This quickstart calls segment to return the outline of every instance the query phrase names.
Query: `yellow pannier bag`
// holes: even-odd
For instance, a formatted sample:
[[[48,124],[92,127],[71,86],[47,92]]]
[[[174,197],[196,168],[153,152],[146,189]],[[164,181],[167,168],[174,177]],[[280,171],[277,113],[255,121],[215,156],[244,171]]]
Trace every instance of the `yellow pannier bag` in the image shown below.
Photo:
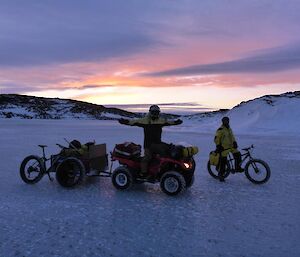
[[[209,160],[211,165],[217,166],[219,162],[220,156],[220,154],[214,151],[211,151],[209,155]]]
[[[198,147],[194,146],[190,146],[192,147],[184,147],[182,151],[183,158],[184,157],[192,157],[192,156],[197,154],[199,150]]]

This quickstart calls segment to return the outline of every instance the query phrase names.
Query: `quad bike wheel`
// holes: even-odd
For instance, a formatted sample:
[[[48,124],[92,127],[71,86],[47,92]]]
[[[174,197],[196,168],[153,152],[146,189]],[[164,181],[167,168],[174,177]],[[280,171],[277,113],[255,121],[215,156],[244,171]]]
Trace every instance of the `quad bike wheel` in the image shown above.
[[[177,195],[182,192],[186,189],[186,182],[183,176],[178,172],[174,171],[170,171],[163,174],[160,180],[160,186],[163,192],[167,194],[168,195],[173,196]]]
[[[194,178],[195,180],[194,175],[191,176],[185,178],[186,185],[186,188],[190,188],[194,183]]]
[[[126,190],[130,188],[133,184],[133,176],[129,169],[123,166],[120,166],[113,171],[112,178],[112,183],[115,188],[119,190]]]
[[[56,171],[56,178],[59,184],[64,187],[72,187],[79,184],[83,179],[84,175],[84,167],[80,160],[79,160],[75,158],[68,158],[64,160],[57,166]]]
[[[40,181],[43,176],[44,173],[43,162],[42,162],[40,157],[34,155],[30,155],[23,160],[20,167],[20,174],[21,178],[25,183],[30,184],[34,184]]]

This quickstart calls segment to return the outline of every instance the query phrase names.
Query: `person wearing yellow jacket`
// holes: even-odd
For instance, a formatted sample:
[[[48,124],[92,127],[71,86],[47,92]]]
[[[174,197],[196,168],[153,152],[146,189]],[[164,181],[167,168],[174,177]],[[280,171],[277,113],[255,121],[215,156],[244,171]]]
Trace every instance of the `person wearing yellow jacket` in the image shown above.
[[[168,151],[169,145],[161,141],[162,127],[167,126],[178,125],[182,123],[182,120],[179,119],[175,120],[168,120],[164,118],[160,117],[160,108],[156,105],[152,105],[149,110],[149,112],[144,118],[128,120],[123,118],[119,120],[119,123],[125,125],[142,127],[144,130],[144,156],[141,163],[141,170],[142,174],[147,174],[148,167],[148,163],[151,161],[153,154],[157,153],[163,155]]]
[[[220,161],[218,166],[219,176],[219,180],[223,182],[224,181],[224,174],[226,166],[227,156],[230,152],[233,154],[235,161],[235,167],[236,171],[240,172],[242,171],[241,164],[241,153],[237,150],[238,146],[234,135],[231,128],[230,127],[230,121],[228,117],[223,117],[222,120],[222,126],[216,131],[216,135],[215,136],[214,141],[216,145],[216,151],[221,154],[220,155]]]

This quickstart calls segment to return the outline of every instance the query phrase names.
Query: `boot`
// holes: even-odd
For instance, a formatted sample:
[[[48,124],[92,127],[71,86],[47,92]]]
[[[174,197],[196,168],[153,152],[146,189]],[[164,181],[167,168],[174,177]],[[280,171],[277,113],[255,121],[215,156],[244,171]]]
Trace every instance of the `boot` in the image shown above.
[[[238,153],[234,153],[233,155],[235,160],[235,171],[238,172],[243,172],[244,170],[241,166],[241,155],[239,151]]]

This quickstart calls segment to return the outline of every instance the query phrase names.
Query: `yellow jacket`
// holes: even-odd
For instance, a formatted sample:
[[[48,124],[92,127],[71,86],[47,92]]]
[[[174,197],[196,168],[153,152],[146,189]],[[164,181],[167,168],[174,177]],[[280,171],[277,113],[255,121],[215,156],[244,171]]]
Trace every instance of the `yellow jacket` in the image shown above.
[[[158,119],[152,120],[150,116],[148,115],[146,115],[146,116],[142,118],[129,120],[129,124],[127,125],[134,126],[144,127],[148,125],[153,125],[168,126],[177,125],[177,123],[176,122],[172,120],[168,120],[164,118],[159,117]]]
[[[226,127],[222,125],[216,132],[216,134],[214,140],[215,144],[217,145],[221,145],[224,149],[224,150],[233,148],[233,142],[235,142],[236,141],[232,131],[231,128],[226,128]]]
[[[162,132],[162,127],[167,126],[178,125],[182,123],[182,121],[178,120],[172,121],[174,120],[168,120],[164,118],[160,117],[158,119],[152,120],[148,114],[147,116],[143,117],[145,118],[129,120],[127,125],[134,126],[142,127],[144,130],[144,148],[148,148],[153,144],[158,144],[162,142],[161,140]]]

